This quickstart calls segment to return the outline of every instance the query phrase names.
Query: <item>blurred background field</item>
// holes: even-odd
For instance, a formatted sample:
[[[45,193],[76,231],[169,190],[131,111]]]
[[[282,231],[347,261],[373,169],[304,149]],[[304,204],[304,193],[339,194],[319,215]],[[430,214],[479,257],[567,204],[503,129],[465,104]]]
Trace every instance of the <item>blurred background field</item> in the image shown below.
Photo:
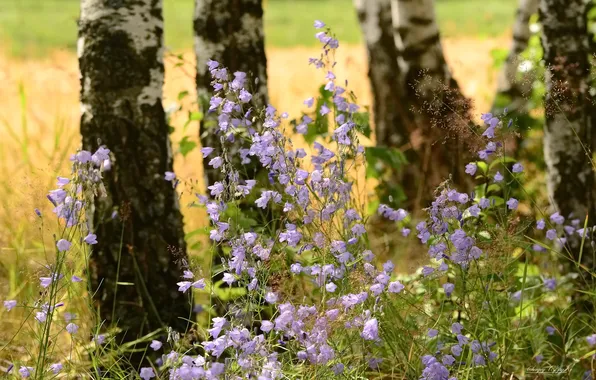
[[[79,0],[0,0],[0,247],[4,250],[41,250],[33,244],[40,235],[33,210],[36,206],[48,214],[51,210],[44,194],[53,186],[57,174],[68,172],[68,157],[79,145],[79,79],[77,57],[75,53]],[[303,100],[314,93],[323,79],[308,63],[308,58],[319,54],[312,24],[315,18],[324,20],[336,33],[342,45],[339,51],[337,72],[341,78],[349,78],[349,87],[357,96],[361,105],[370,105],[371,98],[367,72],[367,60],[355,11],[350,0],[267,0],[265,6],[265,21],[271,103],[280,110],[289,112],[291,117],[299,116]],[[493,62],[494,51],[507,49],[510,43],[511,27],[516,5],[515,0],[438,0],[437,8],[447,60],[464,93],[475,101],[477,117],[489,108],[494,92],[497,71]],[[192,51],[192,0],[165,0],[166,42],[167,48],[164,108],[174,109],[182,104],[184,111],[174,115],[171,121],[176,130],[172,137],[174,148],[185,135],[192,141],[197,141],[197,124],[182,128],[187,119],[187,111],[194,108],[194,59]],[[176,171],[181,178],[203,178],[199,154],[195,151],[184,157],[176,156]],[[200,210],[183,208],[188,232],[206,224],[206,220]],[[179,101],[178,94],[186,90],[190,95]],[[12,266],[0,259],[5,271]],[[192,195],[188,194],[182,199],[191,201]]]
[[[77,21],[79,10],[79,0],[2,0],[0,7],[0,39],[4,47],[13,55],[24,57],[39,57],[49,53],[56,49],[76,50]],[[320,18],[332,26],[340,41],[351,44],[361,43],[361,33],[353,7],[352,0],[265,0],[265,32],[267,45],[274,47],[315,46],[316,42],[311,36],[310,30],[305,28],[311,25],[314,18]],[[512,21],[516,4],[516,0],[439,0],[436,7],[438,18],[444,37],[476,36],[480,39],[500,36],[508,30]],[[193,0],[164,0],[164,17],[166,21],[166,45],[173,50],[188,49],[192,44],[192,26]]]

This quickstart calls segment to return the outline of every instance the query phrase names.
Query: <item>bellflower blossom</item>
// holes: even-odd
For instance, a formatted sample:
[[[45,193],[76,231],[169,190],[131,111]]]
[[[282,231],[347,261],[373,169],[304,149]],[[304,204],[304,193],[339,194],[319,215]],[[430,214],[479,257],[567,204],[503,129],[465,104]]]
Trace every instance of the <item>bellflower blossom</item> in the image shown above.
[[[164,177],[165,180],[170,182],[175,180],[176,178],[176,174],[172,172],[168,171],[166,171]]]
[[[11,311],[13,308],[17,306],[17,301],[15,300],[5,300],[3,303],[4,307],[7,311]]]
[[[466,165],[465,169],[465,173],[470,174],[468,175],[474,176],[477,170],[477,166],[476,163],[470,163]]]
[[[152,378],[156,377],[153,368],[149,367],[144,367],[140,369],[140,371],[139,376],[144,380],[148,380]]]

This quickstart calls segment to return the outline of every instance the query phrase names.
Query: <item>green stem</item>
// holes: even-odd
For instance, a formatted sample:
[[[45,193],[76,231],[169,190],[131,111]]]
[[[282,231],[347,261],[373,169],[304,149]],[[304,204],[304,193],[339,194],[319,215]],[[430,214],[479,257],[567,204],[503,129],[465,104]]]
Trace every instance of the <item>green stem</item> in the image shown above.
[[[114,292],[112,309],[111,320],[112,325],[114,324],[115,312],[116,308],[117,296],[119,277],[121,263],[122,249],[123,244],[124,228],[124,224],[122,227],[120,242],[120,248],[118,253],[118,257],[117,268],[116,277],[114,285]]]

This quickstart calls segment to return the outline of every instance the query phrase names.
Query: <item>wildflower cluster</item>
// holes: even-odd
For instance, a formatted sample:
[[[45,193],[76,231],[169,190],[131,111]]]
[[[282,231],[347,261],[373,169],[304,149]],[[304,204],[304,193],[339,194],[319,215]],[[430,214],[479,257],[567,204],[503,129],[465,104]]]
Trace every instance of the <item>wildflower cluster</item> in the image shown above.
[[[524,166],[505,156],[503,150],[505,131],[501,119],[485,113],[482,118],[486,126],[483,136],[487,139],[486,147],[477,153],[480,160],[466,165],[466,172],[480,182],[472,194],[462,193],[446,185],[437,191],[437,196],[428,209],[428,219],[416,225],[417,236],[421,243],[427,245],[431,263],[420,270],[424,281],[420,286],[428,292],[433,292],[433,287],[440,283],[440,290],[435,306],[445,317],[445,324],[437,323],[444,329],[428,329],[429,349],[435,354],[422,356],[423,379],[447,379],[463,368],[485,367],[492,373],[501,373],[514,365],[501,357],[508,354],[511,346],[519,344],[517,329],[529,322],[528,316],[549,321],[560,318],[560,300],[551,296],[557,289],[558,281],[555,277],[558,272],[557,261],[568,237],[575,234],[590,241],[594,228],[579,228],[581,221],[576,219],[565,225],[565,218],[555,211],[548,219],[550,227],[544,235],[545,241],[522,239],[521,234],[537,234],[548,227],[544,219],[539,219],[533,232],[529,223],[516,230],[520,217],[515,214],[520,202],[512,195],[514,184],[519,185],[523,179]],[[527,344],[537,350],[531,354],[539,364],[545,357],[541,351],[546,349],[535,343],[549,341],[550,346],[557,346],[553,337],[556,332],[565,337],[570,329],[541,324],[526,327],[535,330],[540,338]],[[522,252],[527,258],[524,264],[503,254],[504,247],[514,247],[518,257]],[[504,317],[508,322],[505,327],[498,323]],[[383,207],[379,212],[385,216],[389,216]],[[532,251],[540,253],[536,258],[531,256]],[[464,320],[470,329],[465,331]],[[531,304],[540,304],[540,309]],[[524,298],[529,305],[523,305]]]
[[[331,137],[337,149],[334,151],[315,141],[311,154],[301,148],[295,149],[282,128],[288,114],[279,114],[270,104],[262,111],[247,106],[253,95],[246,88],[246,74],[237,72],[231,78],[226,68],[213,61],[208,62],[215,94],[210,101],[210,111],[218,113],[218,133],[222,148],[202,147],[202,153],[208,165],[221,171],[223,180],[208,186],[209,196],[199,196],[199,202],[205,206],[213,228],[209,234],[212,241],[230,252],[222,266],[224,283],[245,288],[247,293],[242,306],[225,316],[213,318],[208,340],[201,344],[207,355],[193,360],[181,360],[171,372],[172,378],[204,378],[206,369],[220,364],[212,360],[228,355],[234,356],[234,363],[226,368],[226,374],[273,379],[283,377],[282,367],[296,359],[320,371],[338,374],[343,372],[348,364],[339,360],[339,353],[345,351],[355,339],[376,344],[380,341],[376,303],[383,292],[399,293],[404,286],[389,280],[394,265],[386,263],[380,272],[371,262],[375,256],[365,248],[366,230],[360,205],[354,199],[350,170],[363,162],[364,148],[358,144],[357,125],[353,117],[359,107],[346,97],[346,89],[337,84],[331,59],[339,43],[326,32],[319,32],[316,37],[323,43],[323,55],[310,63],[326,71],[326,90],[333,92],[332,104],[324,104],[316,111],[321,116],[333,117],[337,126]],[[272,228],[243,229],[227,211],[229,206],[250,197],[259,209],[278,209],[280,216]],[[268,182],[243,178],[234,166],[226,145],[239,140],[245,145],[239,150],[243,165],[255,160],[268,172]],[[306,289],[302,299],[286,292],[271,280],[276,277],[287,277],[303,283]],[[305,133],[315,118],[304,115],[295,132]],[[258,330],[248,328],[255,325],[246,319],[258,315],[268,314],[272,318],[258,320]],[[196,283],[186,281],[179,283],[182,292]],[[330,341],[346,341],[346,346],[331,347]],[[315,99],[306,99],[305,105],[312,108]],[[282,355],[276,347],[280,345],[286,349]],[[362,371],[350,363],[350,371]],[[182,376],[195,370],[195,377]],[[400,210],[400,219],[406,218],[405,211]],[[221,155],[213,156],[214,151],[222,151]],[[281,260],[286,265],[276,268]]]
[[[87,211],[95,196],[104,194],[105,190],[102,183],[102,173],[111,167],[109,150],[101,146],[94,154],[83,149],[71,157],[72,167],[71,177],[57,177],[56,189],[49,191],[47,198],[53,207],[53,212],[57,218],[62,233],[55,237],[55,255],[53,263],[46,265],[39,277],[40,297],[31,304],[20,304],[15,300],[6,300],[2,303],[7,311],[20,307],[30,311],[37,326],[33,327],[40,341],[40,345],[35,367],[22,366],[17,370],[21,377],[26,378],[34,374],[40,378],[46,373],[56,375],[63,370],[64,364],[59,362],[46,366],[47,354],[56,348],[54,337],[57,331],[64,331],[74,338],[79,329],[76,320],[78,315],[65,310],[59,319],[60,310],[65,308],[64,291],[69,286],[67,281],[73,286],[83,286],[78,283],[84,282],[82,272],[71,264],[79,258],[74,257],[77,253],[83,256],[86,261],[92,245],[97,244],[97,236],[92,233],[92,228],[87,217]],[[40,210],[35,209],[35,213],[40,219],[44,218]]]
[[[217,123],[214,132],[220,145],[201,147],[204,164],[221,178],[208,186],[206,194],[197,195],[197,201],[208,213],[211,252],[222,252],[221,260],[203,276],[190,267],[183,272],[176,291],[213,296],[217,291],[233,289],[226,312],[216,316],[211,304],[205,311],[208,326],[197,325],[198,332],[187,345],[178,332],[168,330],[167,340],[153,331],[135,343],[146,346],[148,366],[128,370],[135,378],[185,380],[205,379],[370,378],[386,372],[413,379],[501,378],[514,373],[523,373],[530,357],[537,363],[563,364],[570,356],[576,358],[569,374],[584,374],[596,342],[596,333],[570,321],[564,298],[572,291],[571,274],[561,275],[555,257],[571,237],[579,237],[593,250],[595,228],[557,212],[531,223],[520,221],[520,185],[526,173],[522,164],[504,156],[504,137],[510,124],[490,114],[484,114],[486,146],[477,153],[479,160],[466,165],[465,171],[479,183],[472,193],[460,192],[447,183],[438,188],[424,220],[414,220],[410,214],[388,202],[377,206],[376,213],[398,227],[404,239],[418,240],[430,256],[415,274],[396,277],[394,264],[370,251],[370,240],[376,232],[367,229],[368,209],[357,193],[359,172],[367,161],[359,136],[363,131],[354,97],[336,77],[334,56],[339,44],[324,23],[315,21],[316,37],[322,44],[322,55],[308,62],[323,73],[328,98],[304,100],[308,111],[293,123],[271,105],[254,109],[247,74],[240,72],[231,73],[218,62],[208,61],[214,94],[208,106]],[[82,150],[74,156],[72,178],[60,178],[48,197],[63,226],[63,233],[55,239],[56,260],[39,279],[42,295],[33,306],[6,299],[3,306],[7,311],[23,306],[31,309],[41,337],[39,355],[34,367],[24,363],[16,370],[23,379],[41,371],[53,375],[65,372],[66,361],[51,363],[52,322],[72,338],[83,334],[73,310],[57,318],[58,310],[67,306],[59,297],[68,280],[73,287],[84,280],[65,258],[78,250],[85,259],[97,240],[86,214],[94,196],[102,194],[101,173],[110,169],[109,150],[103,147],[93,154]],[[117,345],[105,331],[92,335],[90,346],[112,357],[119,357]],[[309,146],[299,147],[294,139],[311,136],[324,123],[334,129],[315,137]],[[239,205],[249,203],[264,216],[262,224],[250,219]],[[179,182],[175,172],[160,173],[165,181]],[[246,165],[257,166],[261,175],[250,177]],[[89,346],[88,336],[79,339]]]

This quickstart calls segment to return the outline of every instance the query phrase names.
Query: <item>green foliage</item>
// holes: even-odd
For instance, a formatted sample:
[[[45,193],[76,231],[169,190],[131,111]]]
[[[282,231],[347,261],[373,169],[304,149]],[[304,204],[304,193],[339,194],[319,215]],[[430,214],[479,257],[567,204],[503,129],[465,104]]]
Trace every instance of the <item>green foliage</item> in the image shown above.
[[[233,203],[228,205],[225,211],[224,216],[228,219],[234,221],[234,223],[239,229],[243,229],[249,231],[259,224],[255,219],[249,216],[242,210],[238,204]]]
[[[370,177],[378,178],[379,171],[375,169],[380,166],[387,166],[395,170],[399,170],[408,162],[401,151],[395,148],[378,146],[373,147],[366,147],[366,151],[367,163],[370,169]]]
[[[216,297],[222,301],[226,302],[230,302],[234,300],[238,299],[248,294],[245,288],[234,287],[230,287],[222,281],[218,281],[214,284],[213,289]]]
[[[496,69],[501,69],[505,62],[509,54],[509,50],[504,48],[496,48],[498,49],[493,49],[490,53],[493,60],[493,67]]]
[[[186,155],[196,148],[198,144],[194,141],[191,141],[189,136],[184,136],[184,137],[179,143],[179,151],[182,155],[182,156],[186,157]]]
[[[178,143],[178,151],[184,158],[198,146],[195,136],[185,135]],[[188,126],[193,122],[200,122],[204,117],[203,113],[195,109],[197,106],[197,102],[192,102],[191,109],[187,110],[187,115],[186,120],[183,125],[182,131],[186,133]],[[183,107],[177,104],[173,110],[166,111],[166,116],[169,127],[169,133],[171,134],[176,130],[170,124],[170,120],[172,119],[173,115],[183,111]],[[178,95],[178,100],[181,101],[189,95],[189,91],[181,91]]]
[[[364,135],[365,137],[370,138],[372,131],[372,127],[370,121],[370,113],[367,106],[366,108],[366,112],[355,113],[353,117],[354,121],[357,125],[358,131]]]
[[[385,203],[399,206],[406,198],[402,185],[395,180],[401,174],[403,169],[408,162],[405,156],[399,149],[390,147],[378,146],[365,148],[366,164],[366,177],[378,180],[378,185],[374,188],[380,203]]]
[[[307,132],[304,136],[305,141],[309,144],[312,144],[318,136],[326,137],[329,132],[329,115],[321,115],[321,108],[325,105],[331,108],[332,104],[332,92],[325,90],[325,86],[323,84],[319,89],[319,96],[316,101],[316,108],[314,116],[314,123],[309,124]],[[293,123],[295,126],[296,122]]]
[[[178,95],[177,97],[178,101],[179,101],[185,98],[185,97],[189,95],[189,92],[187,91],[181,91]]]
[[[187,120],[184,124],[183,129],[183,131],[186,131],[187,127],[194,121],[199,122],[204,119],[203,118],[203,113],[199,111],[188,111],[188,116]]]

